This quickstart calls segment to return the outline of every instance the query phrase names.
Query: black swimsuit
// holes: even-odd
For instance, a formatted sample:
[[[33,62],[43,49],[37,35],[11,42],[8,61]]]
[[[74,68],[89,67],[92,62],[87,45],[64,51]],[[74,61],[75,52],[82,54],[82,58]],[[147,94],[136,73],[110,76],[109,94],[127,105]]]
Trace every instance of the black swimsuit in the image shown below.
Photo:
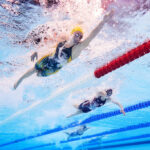
[[[78,108],[83,112],[86,113],[91,111],[93,106],[95,107],[99,107],[103,106],[106,102],[107,99],[102,100],[102,96],[101,96],[94,98],[92,101],[91,103],[89,100],[87,100],[80,104]]]
[[[61,42],[58,45],[56,49],[56,51],[54,57],[55,59],[59,59],[59,53],[60,53],[60,57],[66,60],[68,60],[70,57],[72,57],[72,48],[73,46],[69,48],[63,47],[66,42],[65,40],[64,42]],[[62,48],[62,51],[60,52],[60,48]],[[63,47],[63,48],[62,47]]]
[[[103,106],[106,102],[107,99],[102,100],[102,96],[100,96],[98,97],[93,99],[92,104],[95,104],[96,102],[97,107]]]
[[[86,113],[90,111],[91,111],[90,106],[90,102],[91,101],[87,100],[85,101],[78,106],[80,107],[78,107],[82,112]]]

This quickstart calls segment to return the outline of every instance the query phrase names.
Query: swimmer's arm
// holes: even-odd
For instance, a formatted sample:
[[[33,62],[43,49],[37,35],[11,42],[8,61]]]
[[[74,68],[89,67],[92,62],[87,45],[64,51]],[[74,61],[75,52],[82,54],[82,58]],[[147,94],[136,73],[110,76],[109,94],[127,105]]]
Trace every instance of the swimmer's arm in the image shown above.
[[[97,26],[90,34],[86,39],[77,45],[73,47],[72,52],[72,59],[74,59],[78,57],[83,49],[85,49],[89,44],[96,36],[102,28],[107,21],[112,17],[113,13],[113,11],[110,12],[110,13],[104,16],[103,21],[100,22]]]
[[[96,27],[85,40],[81,43],[82,47],[84,46],[84,48],[86,48],[92,40],[93,40],[103,27],[105,23],[109,21],[113,14],[113,11],[112,11],[110,12],[108,13],[110,14],[105,15],[103,19]]]
[[[125,115],[125,112],[123,107],[122,104],[119,103],[119,102],[112,100],[111,101],[111,102],[119,106],[120,107],[120,111]]]
[[[57,41],[58,43],[64,41],[68,41],[69,40],[69,36],[65,34],[63,34],[59,36]]]
[[[97,93],[97,95],[105,97],[103,96],[107,95],[103,92],[101,91]]]
[[[70,135],[70,133],[66,132],[65,133],[65,134]]]
[[[50,55],[51,56],[55,53],[56,47],[57,45],[54,46],[49,49],[55,49],[55,50],[51,51],[48,53],[42,52],[38,52],[36,51],[32,54],[30,58],[31,58],[31,61],[34,61],[36,57],[36,60],[38,60],[38,56],[40,55],[40,57],[47,56],[45,55]]]

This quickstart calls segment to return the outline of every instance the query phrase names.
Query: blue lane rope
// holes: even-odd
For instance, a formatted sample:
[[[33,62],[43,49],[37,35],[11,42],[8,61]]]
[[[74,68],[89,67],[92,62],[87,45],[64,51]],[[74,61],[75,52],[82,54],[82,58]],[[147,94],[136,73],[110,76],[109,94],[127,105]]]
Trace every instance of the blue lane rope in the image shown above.
[[[84,146],[89,146],[99,144],[99,143],[104,144],[112,143],[117,142],[122,142],[130,140],[135,140],[147,138],[150,138],[150,134],[143,134],[141,135],[128,137],[126,138],[117,139],[104,141],[99,141],[101,140],[97,138],[97,141],[96,139],[93,141],[89,141],[89,142],[84,144],[83,142]]]
[[[133,140],[137,139],[135,140],[145,138],[150,138],[150,134],[143,134],[141,135],[135,136],[124,138],[112,140],[104,141],[103,140],[102,145],[104,143],[108,143],[121,142],[129,140]]]
[[[128,131],[133,130],[144,128],[150,127],[150,122],[145,122],[147,123],[141,123],[136,125],[132,125],[121,128],[109,130],[110,131],[106,131],[99,133],[95,134],[81,137],[77,138],[75,138],[68,140],[60,141],[60,144],[63,144],[75,141],[86,139],[95,137],[107,135],[116,133]],[[39,147],[40,146],[37,146],[33,147],[22,149],[23,150],[29,150],[34,149]],[[55,143],[50,143],[49,146],[55,145]],[[49,145],[48,144],[43,144],[43,147],[47,146]],[[143,137],[144,139],[144,134]],[[40,147],[42,147],[41,145]],[[146,135],[145,136],[146,138]]]
[[[96,145],[101,145],[102,141],[101,142],[101,137],[96,137],[96,138],[85,142],[80,145],[75,149],[80,150],[82,150],[83,146],[85,149],[92,147]]]
[[[35,134],[37,135],[33,135],[23,138],[19,139],[6,143],[0,145],[0,147],[6,146],[12,144],[13,144],[24,141],[38,137],[45,135],[54,133],[64,130],[78,126],[92,122],[104,119],[111,117],[116,116],[121,114],[120,110],[115,110],[117,111],[113,111],[106,113],[95,115],[92,116],[86,119],[81,122],[74,122],[70,124],[65,127],[59,126],[57,128],[46,130],[47,131],[40,133]],[[131,106],[129,106],[124,109],[126,113],[141,109],[145,108],[150,106],[150,101],[144,101],[146,102],[142,102]]]
[[[62,141],[59,143],[66,143],[75,141],[84,139],[93,138],[94,137],[107,135],[116,133],[123,132],[131,130],[136,130],[137,129],[150,127],[150,122],[145,122],[147,123],[142,123],[135,125],[133,125],[121,128],[109,130],[110,131],[106,131],[99,133],[91,135],[85,136],[78,138],[74,138],[67,141]]]
[[[146,140],[148,141],[143,141],[128,143],[126,143],[114,145],[102,146],[92,147],[92,148],[88,148],[88,150],[93,150],[93,147],[94,149],[95,150],[97,150],[111,148],[112,149],[117,147],[121,147],[130,146],[137,145],[150,144],[150,140]]]

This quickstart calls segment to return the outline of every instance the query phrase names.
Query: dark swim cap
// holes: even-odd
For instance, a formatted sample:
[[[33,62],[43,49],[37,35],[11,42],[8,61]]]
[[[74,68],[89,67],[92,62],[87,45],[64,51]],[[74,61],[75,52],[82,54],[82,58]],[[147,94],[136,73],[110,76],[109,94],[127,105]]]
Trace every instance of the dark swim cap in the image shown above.
[[[106,92],[108,96],[111,96],[113,92],[113,90],[111,89],[107,89]]]

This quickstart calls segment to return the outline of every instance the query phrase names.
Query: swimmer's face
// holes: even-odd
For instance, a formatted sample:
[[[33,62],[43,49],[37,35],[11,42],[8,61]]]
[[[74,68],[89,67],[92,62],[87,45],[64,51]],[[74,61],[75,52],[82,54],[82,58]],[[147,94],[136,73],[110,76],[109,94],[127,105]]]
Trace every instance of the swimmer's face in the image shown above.
[[[80,31],[76,31],[73,35],[73,39],[75,44],[78,44],[82,38],[83,36],[83,35]]]

